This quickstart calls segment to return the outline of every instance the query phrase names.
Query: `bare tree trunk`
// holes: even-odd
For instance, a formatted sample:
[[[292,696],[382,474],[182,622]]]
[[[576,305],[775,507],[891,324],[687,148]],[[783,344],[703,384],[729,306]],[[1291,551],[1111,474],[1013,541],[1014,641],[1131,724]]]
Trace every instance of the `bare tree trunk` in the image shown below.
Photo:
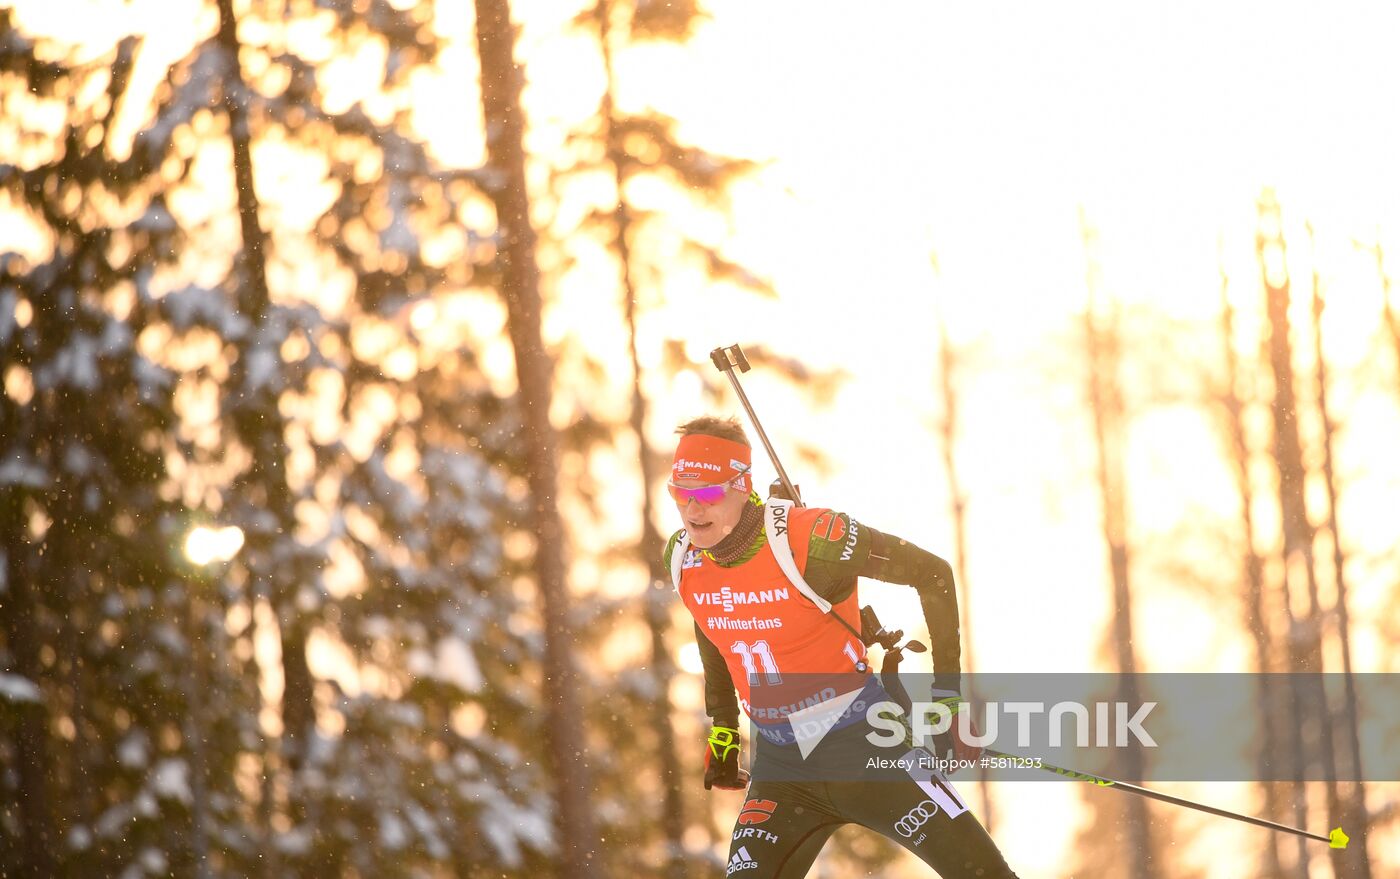
[[[204,637],[210,630],[208,615],[203,601],[197,594],[204,584],[191,582],[187,600],[185,624],[190,644],[190,654],[184,673],[184,684],[187,690],[182,730],[190,756],[191,823],[192,831],[189,841],[189,849],[196,876],[200,879],[211,878],[209,835],[210,821],[208,782],[208,764],[204,747],[205,733],[203,725],[206,718],[203,689],[206,683],[204,672]]]
[[[671,625],[670,573],[661,566],[665,540],[656,526],[656,512],[652,500],[652,488],[656,483],[655,452],[646,437],[648,404],[642,390],[642,370],[637,349],[637,301],[630,242],[633,215],[625,193],[627,155],[617,135],[614,74],[610,24],[611,4],[606,0],[598,0],[594,12],[597,20],[606,81],[600,112],[607,158],[613,169],[617,202],[613,244],[618,260],[625,318],[628,329],[628,353],[634,379],[629,424],[638,444],[642,485],[642,530],[640,549],[648,569],[649,586],[645,602],[645,613],[651,639],[651,669],[660,688],[652,712],[657,739],[657,758],[662,773],[663,795],[662,829],[666,842],[666,876],[670,879],[683,879],[687,874],[683,838],[687,822],[682,785],[682,773],[669,699],[669,685],[676,672],[667,640]]]
[[[502,174],[502,180],[492,193],[496,206],[508,330],[513,346],[523,415],[528,479],[536,538],[535,573],[542,602],[545,630],[544,687],[546,720],[544,728],[555,786],[556,826],[560,857],[557,876],[569,878],[596,875],[600,869],[598,844],[588,802],[590,788],[587,755],[576,747],[581,713],[578,697],[578,674],[573,663],[563,530],[557,506],[557,448],[549,414],[552,392],[552,365],[541,338],[541,303],[535,233],[530,221],[523,141],[525,122],[521,98],[523,75],[513,56],[515,37],[508,0],[476,0],[476,26],[489,165]]]
[[[1376,261],[1377,269],[1382,284],[1383,300],[1383,320],[1391,339],[1395,354],[1397,370],[1400,370],[1400,313],[1392,302],[1392,286],[1390,278],[1385,268],[1384,250],[1378,240],[1373,250]]]
[[[1343,826],[1351,828],[1352,840],[1345,862],[1334,858],[1334,863],[1350,864],[1350,875],[1363,879],[1370,879],[1371,873],[1367,842],[1368,829],[1359,735],[1359,715],[1352,665],[1345,562],[1338,519],[1338,497],[1333,454],[1333,438],[1335,426],[1330,413],[1327,367],[1322,340],[1322,318],[1325,304],[1315,263],[1312,278],[1313,349],[1316,366],[1316,398],[1322,425],[1323,471],[1328,503],[1328,529],[1332,539],[1335,586],[1335,615],[1344,675],[1344,719],[1346,734],[1346,754],[1353,781],[1342,809]]]
[[[22,846],[20,861],[24,875],[57,876],[57,864],[53,856],[59,845],[48,785],[50,761],[48,746],[49,710],[42,697],[38,704],[21,704],[16,712],[13,738],[17,768],[19,797],[17,808]],[[4,601],[0,603],[0,616],[8,649],[14,660],[14,671],[37,686],[43,675],[40,658],[41,634],[32,584],[24,557],[28,542],[21,505],[22,490],[16,485],[0,492],[0,563],[3,563]]]
[[[1300,734],[1304,762],[1321,759],[1331,827],[1341,820],[1330,726],[1330,710],[1318,675],[1323,669],[1321,647],[1321,613],[1314,558],[1314,531],[1307,514],[1305,494],[1306,475],[1298,423],[1288,312],[1291,296],[1279,207],[1269,191],[1259,200],[1259,231],[1256,244],[1265,291],[1269,331],[1266,350],[1274,382],[1272,408],[1275,458],[1278,470],[1283,548],[1284,603],[1290,615],[1289,645],[1291,681],[1296,699],[1292,716]],[[1294,589],[1300,577],[1306,590],[1307,611],[1302,620],[1293,619]],[[1305,826],[1306,804],[1300,801],[1295,806],[1295,817]],[[1332,850],[1334,873],[1344,862],[1339,850]],[[1300,845],[1299,858],[1304,870],[1309,857],[1307,848]]]
[[[965,634],[962,656],[964,669],[968,674],[967,698],[974,703],[979,702],[973,632],[972,599],[968,576],[967,549],[966,495],[961,485],[956,465],[955,450],[958,428],[958,399],[955,377],[959,364],[948,335],[946,320],[939,319],[940,354],[940,386],[943,402],[943,417],[939,426],[942,442],[942,454],[945,476],[949,489],[955,548],[955,575],[958,583],[961,629]],[[990,834],[994,831],[995,816],[986,767],[978,765],[977,782],[981,803],[980,820]]]
[[[1263,561],[1255,545],[1253,512],[1254,494],[1249,472],[1250,453],[1243,414],[1244,406],[1239,394],[1239,364],[1234,345],[1234,311],[1228,296],[1228,279],[1222,270],[1221,309],[1223,347],[1226,369],[1223,397],[1235,476],[1241,507],[1241,525],[1244,536],[1245,624],[1254,644],[1255,669],[1258,683],[1256,709],[1261,735],[1256,761],[1264,802],[1265,818],[1281,823],[1283,817],[1278,784],[1267,780],[1270,776],[1269,764],[1279,750],[1275,720],[1281,717],[1279,698],[1272,676],[1275,647],[1263,609],[1264,585]],[[1264,834],[1264,877],[1283,876],[1278,834]]]
[[[1097,472],[1103,512],[1103,530],[1112,581],[1112,646],[1120,683],[1117,698],[1133,706],[1142,702],[1138,684],[1132,616],[1133,612],[1130,578],[1124,447],[1126,442],[1125,411],[1118,375],[1121,340],[1114,305],[1110,305],[1111,313],[1102,325],[1097,301],[1100,284],[1096,233],[1081,216],[1088,265],[1087,282],[1089,296],[1083,318],[1088,359],[1088,389],[1097,453]],[[1136,879],[1149,879],[1158,875],[1146,800],[1134,797],[1125,804],[1128,826],[1130,873]],[[1145,760],[1139,748],[1129,748],[1124,755],[1125,780],[1140,783],[1145,773]]]
[[[233,417],[236,432],[249,449],[253,462],[241,482],[263,501],[263,507],[275,517],[282,539],[290,539],[296,524],[291,493],[284,470],[288,455],[276,391],[260,388],[253,399],[243,399],[241,386],[248,377],[249,362],[259,346],[270,346],[276,358],[281,340],[269,338],[268,325],[272,311],[266,265],[267,236],[260,223],[261,207],[254,186],[250,122],[244,100],[249,91],[241,70],[236,20],[231,0],[217,0],[219,23],[217,38],[226,65],[223,102],[228,119],[240,223],[245,280],[239,291],[239,310],[253,321],[254,328],[241,347],[231,377],[240,394],[240,412]],[[271,572],[264,567],[249,572],[254,602],[267,601],[274,612],[279,628],[284,686],[282,700],[283,735],[280,743],[264,745],[261,814],[270,817],[274,773],[282,761],[293,776],[302,766],[306,742],[314,728],[313,688],[306,656],[306,634],[291,597],[273,586]],[[268,542],[280,538],[276,535],[249,533],[249,550],[266,549]],[[277,873],[276,846],[264,844],[268,876]],[[266,843],[271,829],[265,825],[258,830]]]
[[[86,657],[79,648],[54,665],[49,677],[61,683],[59,689],[67,700],[62,713],[67,713],[75,732],[65,767],[65,784],[57,801],[61,806],[59,830],[71,824],[92,826],[103,809],[97,790],[86,780],[97,776],[96,767],[101,764],[96,752],[102,745],[99,733],[94,729],[90,702],[97,687]],[[51,635],[53,644],[82,645],[84,632],[91,631],[91,622],[81,600],[85,585],[78,569],[70,568],[52,583],[64,609]],[[41,551],[56,558],[77,558],[82,556],[81,544],[74,534],[82,514],[59,498],[48,498],[45,504],[46,512],[52,519],[41,544]],[[78,425],[54,425],[55,434],[78,430]]]

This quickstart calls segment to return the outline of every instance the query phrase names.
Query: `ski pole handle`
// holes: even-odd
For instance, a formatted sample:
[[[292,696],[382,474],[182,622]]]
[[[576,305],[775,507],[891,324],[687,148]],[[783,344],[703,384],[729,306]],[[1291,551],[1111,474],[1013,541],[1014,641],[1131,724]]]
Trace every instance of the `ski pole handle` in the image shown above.
[[[749,372],[750,366],[740,346],[736,344],[732,346],[716,348],[710,354],[713,363],[718,370],[726,372],[737,367],[740,373]]]
[[[710,354],[713,363],[717,369],[726,374],[760,439],[789,497],[798,505],[802,504],[800,494],[783,467],[773,447],[739,381],[735,370],[741,373],[749,370],[750,366],[740,346],[736,345],[714,349]]]

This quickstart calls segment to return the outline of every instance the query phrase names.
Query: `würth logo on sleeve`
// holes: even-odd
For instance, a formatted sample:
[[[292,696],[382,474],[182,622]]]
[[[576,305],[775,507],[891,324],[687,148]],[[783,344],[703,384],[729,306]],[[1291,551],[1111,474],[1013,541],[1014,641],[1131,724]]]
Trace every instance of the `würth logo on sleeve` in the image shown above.
[[[772,817],[778,804],[774,801],[765,799],[748,799],[744,805],[737,822],[742,825],[751,825],[764,823]]]
[[[848,534],[841,557],[841,561],[847,561],[851,559],[854,553],[858,540],[858,526],[853,520],[848,527]]]
[[[821,514],[814,523],[812,531],[813,536],[831,542],[839,542],[845,536],[846,528],[842,515],[829,511]]]

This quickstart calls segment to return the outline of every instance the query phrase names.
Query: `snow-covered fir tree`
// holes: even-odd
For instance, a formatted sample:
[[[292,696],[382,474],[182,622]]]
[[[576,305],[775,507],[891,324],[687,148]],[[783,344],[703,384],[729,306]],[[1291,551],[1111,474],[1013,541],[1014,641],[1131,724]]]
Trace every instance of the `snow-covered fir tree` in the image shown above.
[[[142,293],[143,277],[174,260],[182,239],[161,197],[188,169],[114,158],[112,134],[127,91],[135,46],[128,40],[89,60],[61,42],[27,38],[0,15],[0,50],[7,142],[20,144],[0,173],[14,224],[34,232],[29,245],[0,255],[0,356],[6,390],[0,401],[0,583],[5,695],[1,700],[0,777],[5,788],[0,869],[7,875],[164,875],[188,872],[209,846],[239,844],[232,775],[237,740],[231,727],[197,710],[193,693],[238,715],[237,686],[200,634],[212,620],[191,615],[191,608],[216,606],[175,552],[188,516],[166,473],[166,457],[178,454],[174,376],[150,357],[148,341],[170,333],[163,310]]]
[[[405,85],[435,52],[431,7],[373,2],[278,5],[207,4],[200,19],[205,37],[171,68],[130,144],[109,145],[98,122],[79,123],[54,156],[4,168],[7,189],[43,194],[33,220],[59,241],[49,264],[7,257],[4,308],[7,419],[26,428],[4,433],[18,455],[4,472],[6,585],[43,579],[33,532],[63,537],[70,560],[83,534],[105,535],[84,571],[114,596],[95,604],[94,590],[62,592],[27,611],[7,601],[1,783],[14,790],[0,824],[17,864],[94,874],[335,875],[532,875],[550,850],[550,805],[539,770],[538,695],[529,683],[542,648],[510,579],[525,562],[504,548],[520,509],[513,404],[483,377],[474,348],[486,344],[468,315],[494,284],[492,231],[466,222],[483,203],[476,171],[441,166],[408,125]],[[100,486],[53,494],[67,503],[98,503],[104,516],[70,538],[69,513],[39,484],[61,463],[103,474],[101,449],[67,452],[84,436],[120,447],[130,488],[108,506]],[[330,63],[368,47],[383,50],[381,78],[361,100],[332,110],[320,84]],[[224,569],[198,571],[178,556],[184,531],[202,519],[240,528],[247,543]],[[68,74],[6,28],[5,67],[71,96]],[[92,637],[97,652],[135,645],[108,667],[85,661],[53,670],[62,636]],[[123,198],[97,232],[83,184],[102,184]],[[96,413],[41,393],[44,383],[79,382]],[[136,101],[114,78],[107,105]],[[71,719],[81,749],[53,734]],[[106,60],[81,69],[87,79],[105,76]],[[78,788],[98,771],[119,781]],[[50,403],[54,421],[29,414]],[[72,304],[52,296],[72,283]]]

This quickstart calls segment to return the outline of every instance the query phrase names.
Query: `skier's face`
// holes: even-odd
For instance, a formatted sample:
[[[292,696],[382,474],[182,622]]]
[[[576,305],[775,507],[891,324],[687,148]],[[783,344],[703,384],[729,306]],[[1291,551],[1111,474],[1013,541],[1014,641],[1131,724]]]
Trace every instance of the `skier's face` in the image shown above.
[[[723,497],[713,504],[706,504],[692,497],[675,501],[692,545],[701,549],[711,548],[718,543],[738,525],[749,494],[746,488],[737,488],[732,484],[726,484]],[[673,481],[675,486],[686,488],[698,488],[707,484],[700,479],[688,478]],[[747,486],[747,477],[743,477],[742,483]]]

